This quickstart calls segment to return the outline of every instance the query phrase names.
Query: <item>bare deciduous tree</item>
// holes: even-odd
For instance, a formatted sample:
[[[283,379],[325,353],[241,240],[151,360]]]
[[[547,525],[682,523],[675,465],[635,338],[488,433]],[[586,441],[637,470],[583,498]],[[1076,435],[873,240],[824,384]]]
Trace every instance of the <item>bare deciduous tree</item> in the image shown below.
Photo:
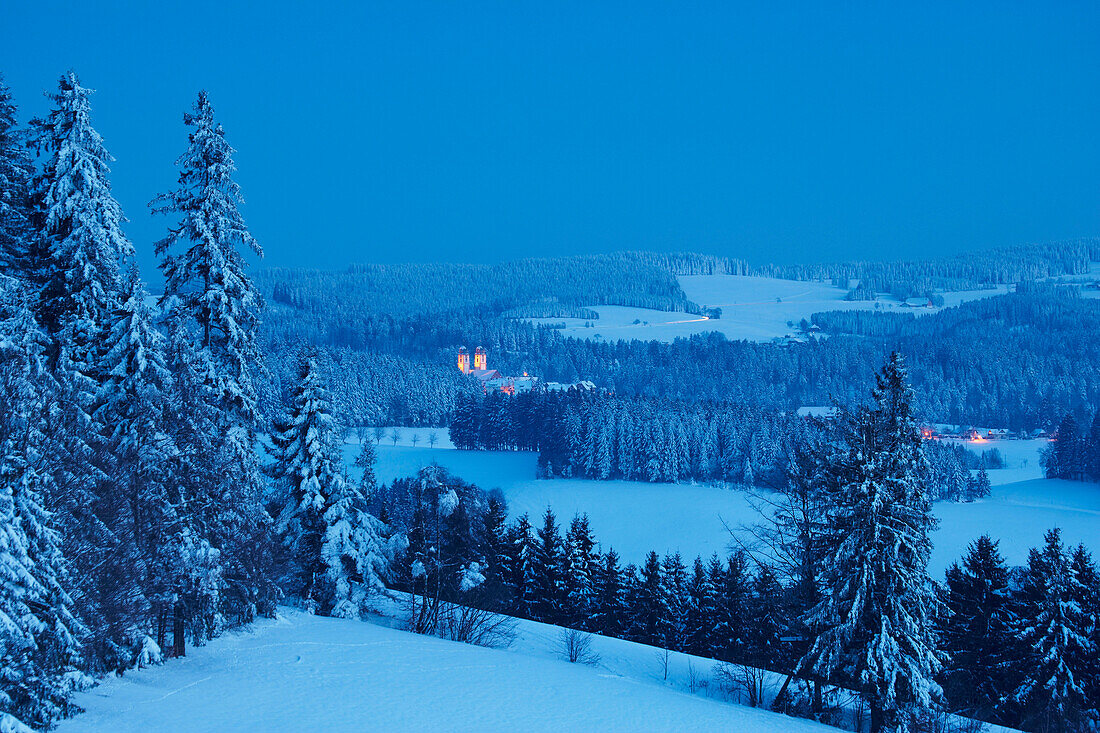
[[[597,665],[601,658],[592,648],[592,635],[575,629],[563,628],[559,637],[559,650],[563,657],[571,663],[578,663],[590,665]]]
[[[515,641],[517,620],[513,618],[474,607],[445,602],[441,610],[439,632],[442,638],[455,641],[493,648],[507,648]]]
[[[738,702],[754,707],[760,707],[764,704],[766,688],[767,671],[757,667],[746,664],[719,662],[714,666],[714,677],[722,691],[730,698],[736,697]]]

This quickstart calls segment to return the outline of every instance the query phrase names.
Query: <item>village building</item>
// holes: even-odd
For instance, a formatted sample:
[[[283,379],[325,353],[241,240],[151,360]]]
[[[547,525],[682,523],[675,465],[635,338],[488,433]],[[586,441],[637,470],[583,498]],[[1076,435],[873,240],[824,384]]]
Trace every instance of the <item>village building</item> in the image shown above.
[[[462,373],[473,377],[478,380],[484,393],[496,390],[512,395],[527,393],[540,387],[550,391],[563,391],[572,388],[595,390],[597,385],[586,380],[575,384],[563,384],[555,382],[542,382],[536,377],[529,376],[525,371],[521,376],[510,376],[502,374],[499,370],[489,368],[487,362],[487,352],[483,347],[479,346],[474,349],[472,367],[469,352],[466,347],[460,347],[457,354],[457,366]]]

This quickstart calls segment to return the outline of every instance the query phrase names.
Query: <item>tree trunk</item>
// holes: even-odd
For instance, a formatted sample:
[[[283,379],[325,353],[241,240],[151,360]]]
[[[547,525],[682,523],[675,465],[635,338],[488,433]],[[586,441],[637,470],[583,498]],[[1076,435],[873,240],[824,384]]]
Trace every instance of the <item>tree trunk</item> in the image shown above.
[[[157,619],[156,623],[157,635],[156,641],[158,646],[162,651],[165,649],[167,629],[167,620],[168,610],[166,604],[161,604],[157,613]]]
[[[173,616],[173,656],[180,657],[184,657],[186,652],[185,642],[183,610],[181,604],[176,604]]]
[[[772,710],[778,712],[783,712],[778,709],[777,704],[781,702],[795,674],[791,673],[786,676],[783,684],[774,699],[772,705]]]
[[[877,699],[870,700],[870,733],[880,733],[884,730],[885,718],[884,710]]]

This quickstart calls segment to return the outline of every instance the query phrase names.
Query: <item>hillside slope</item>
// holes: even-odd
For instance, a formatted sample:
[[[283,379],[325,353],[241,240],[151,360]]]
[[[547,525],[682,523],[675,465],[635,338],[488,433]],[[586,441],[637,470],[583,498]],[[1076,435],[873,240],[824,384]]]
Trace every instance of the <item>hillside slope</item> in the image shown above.
[[[556,657],[557,628],[523,621],[519,638],[512,650],[494,650],[426,637],[369,623],[316,617],[282,607],[277,620],[261,620],[245,631],[229,634],[189,653],[187,658],[111,680],[77,698],[87,712],[58,726],[59,733],[158,731],[162,733],[201,733],[207,731],[316,731],[334,733],[370,730],[503,731],[725,730],[770,732],[819,733],[837,729],[679,691],[673,677],[664,684],[653,648],[612,639],[598,639],[602,665],[570,664]],[[684,674],[687,656],[676,655],[674,675]]]

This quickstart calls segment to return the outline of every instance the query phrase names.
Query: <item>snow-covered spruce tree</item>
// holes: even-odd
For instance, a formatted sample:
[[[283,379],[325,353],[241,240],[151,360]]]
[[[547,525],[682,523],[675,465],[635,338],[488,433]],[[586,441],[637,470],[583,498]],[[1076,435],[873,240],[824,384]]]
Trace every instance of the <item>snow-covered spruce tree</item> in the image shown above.
[[[370,594],[384,589],[383,578],[387,577],[392,548],[383,540],[385,528],[380,521],[365,511],[365,499],[355,485],[341,474],[332,487],[323,518],[325,529],[321,550],[325,571],[322,581],[324,596],[331,605],[329,615],[345,618],[358,618],[366,608]]]
[[[687,622],[687,580],[686,569],[678,552],[665,556],[661,565],[660,584],[660,607],[659,632],[660,646],[667,649],[682,651],[686,640]]]
[[[368,440],[363,440],[361,446],[360,452],[356,459],[354,464],[362,470],[359,486],[359,490],[363,497],[369,502],[377,489],[377,481],[375,471],[375,466],[377,458],[374,444]]]
[[[364,511],[365,501],[358,488],[344,476],[340,466],[340,436],[316,360],[311,356],[304,358],[289,418],[273,437],[275,462],[271,472],[281,494],[282,509],[275,525],[291,555],[292,567],[288,580],[288,592],[302,601],[308,610],[327,615],[355,618],[364,610],[368,593],[383,586],[379,577],[386,569],[385,551],[378,522]]]
[[[989,496],[992,489],[990,479],[985,466],[981,465],[976,474],[970,477],[967,486],[967,491],[965,497],[967,501],[971,501]]]
[[[94,377],[100,339],[120,288],[120,263],[133,257],[133,247],[120,228],[125,220],[120,207],[111,192],[108,165],[112,159],[90,119],[90,89],[81,86],[75,72],[69,71],[60,78],[58,91],[50,96],[55,105],[46,118],[34,121],[38,147],[47,154],[43,170],[35,184],[36,215],[41,218],[42,261],[35,264],[44,283],[39,309],[41,325],[55,341],[53,358],[59,369],[72,369],[85,378]]]
[[[961,566],[957,563],[948,568],[946,577],[948,614],[944,623],[943,644],[949,658],[943,672],[945,695],[952,710],[973,718],[991,722],[1007,722],[1003,716],[1006,701],[1014,691],[1013,636],[1008,570],[998,550],[998,543],[985,534],[971,544]]]
[[[46,423],[52,444],[49,463],[52,474],[50,505],[56,509],[58,525],[65,540],[64,552],[73,567],[75,609],[89,631],[88,666],[95,671],[115,667],[113,645],[99,643],[115,635],[109,628],[114,611],[107,607],[125,598],[129,579],[114,572],[109,556],[118,542],[105,518],[110,490],[111,458],[103,437],[103,428],[91,418],[102,379],[102,343],[120,291],[120,262],[131,258],[134,250],[120,228],[124,220],[119,205],[112,196],[108,179],[110,156],[90,121],[90,90],[81,86],[74,71],[61,76],[57,93],[50,96],[55,106],[45,118],[33,121],[38,146],[45,156],[44,168],[33,184],[38,240],[32,280],[43,283],[37,303],[39,323],[47,333],[46,359],[58,387]]]
[[[545,623],[558,623],[561,619],[565,597],[565,559],[563,542],[553,511],[548,507],[544,515],[543,525],[537,531],[534,545],[533,568],[535,584],[535,599],[534,618]]]
[[[179,604],[190,598],[194,574],[207,575],[210,569],[191,563],[209,553],[199,547],[180,490],[185,483],[174,469],[180,449],[174,442],[172,426],[173,377],[166,364],[165,339],[155,326],[146,291],[135,268],[130,273],[119,304],[112,315],[104,345],[103,376],[94,416],[114,460],[111,481],[101,500],[101,510],[118,541],[108,559],[114,575],[127,578],[128,584],[120,587],[126,602],[111,605],[114,634],[105,641],[119,647],[118,667],[130,666],[135,652],[151,632],[157,636],[157,645],[163,647],[168,613],[183,613]],[[177,655],[183,653],[182,625],[176,624],[173,647]]]
[[[661,644],[662,617],[661,588],[661,565],[658,555],[652,551],[647,554],[645,562],[641,568],[639,583],[632,589],[627,601],[628,628],[627,633],[630,640],[656,646]]]
[[[234,179],[233,153],[205,92],[200,93],[191,113],[184,114],[184,123],[192,128],[186,152],[175,162],[180,169],[177,190],[157,197],[152,204],[155,213],[178,216],[178,222],[156,246],[166,280],[163,301],[194,328],[199,344],[195,354],[204,380],[204,396],[214,409],[218,454],[206,458],[216,469],[217,484],[204,487],[206,495],[197,501],[209,514],[202,519],[209,541],[222,557],[225,586],[222,598],[223,613],[236,622],[248,622],[256,613],[273,614],[277,591],[270,581],[270,519],[262,507],[263,482],[256,452],[257,398],[253,379],[261,360],[254,341],[261,299],[245,272],[244,248],[261,257],[263,251],[248,230],[239,211],[240,190]]]
[[[507,535],[506,582],[506,593],[511,601],[510,614],[525,618],[533,618],[536,606],[535,543],[533,530],[527,514],[522,514],[509,529]]]
[[[588,626],[589,630],[608,636],[622,636],[624,629],[623,613],[624,599],[624,592],[622,584],[622,574],[617,554],[612,547],[598,559],[593,571],[593,607]]]
[[[25,289],[5,276],[0,283],[0,620],[0,713],[9,713],[37,727],[46,727],[75,710],[69,699],[73,687],[83,682],[83,676],[77,672],[79,644],[76,635],[84,631],[71,612],[73,603],[65,587],[71,582],[61,548],[61,539],[44,504],[52,478],[44,452],[51,442],[41,429],[52,385],[43,368],[43,337],[25,303]]]
[[[747,559],[744,552],[739,550],[728,557],[724,568],[720,562],[712,562],[708,569],[708,575],[717,590],[717,610],[714,634],[715,645],[714,656],[724,661],[744,661],[749,627],[752,622],[750,617],[751,581]]]
[[[1086,474],[1089,480],[1100,482],[1100,409],[1098,409],[1095,414],[1087,435],[1085,445],[1085,464]]]
[[[33,239],[31,192],[33,176],[33,166],[26,144],[26,132],[17,126],[16,115],[17,110],[2,75],[0,75],[0,268],[9,276],[31,284]]]
[[[1053,441],[1042,450],[1041,459],[1047,478],[1080,479],[1083,473],[1084,443],[1077,423],[1072,413],[1067,413],[1059,424]]]
[[[701,656],[711,653],[713,642],[715,593],[707,575],[706,568],[701,558],[696,556],[691,576],[687,585],[687,606],[685,652]]]
[[[164,471],[169,475],[180,507],[185,507],[178,532],[173,539],[179,546],[177,557],[182,564],[181,573],[165,569],[167,576],[184,580],[184,588],[172,598],[170,605],[155,601],[157,643],[164,650],[169,629],[172,634],[172,651],[175,656],[183,656],[187,636],[201,646],[222,624],[221,612],[224,587],[221,552],[212,546],[208,538],[218,536],[217,528],[207,524],[219,520],[221,510],[217,503],[221,478],[216,458],[219,454],[218,413],[212,402],[208,380],[209,364],[197,350],[183,315],[169,307],[166,323],[165,359],[171,379],[170,396],[166,404],[165,424],[175,450],[167,459]]]
[[[507,612],[511,607],[512,601],[508,587],[508,540],[507,509],[502,498],[490,497],[484,519],[484,540],[485,582],[481,588],[489,608],[494,611]]]
[[[1025,677],[1015,692],[1014,700],[1020,709],[1019,723],[1026,729],[1058,733],[1087,730],[1094,722],[1085,688],[1088,666],[1097,653],[1089,636],[1089,620],[1082,611],[1079,601],[1082,595],[1057,528],[1046,532],[1044,548],[1031,550],[1023,577],[1016,632]]]
[[[571,522],[565,541],[565,620],[575,628],[584,628],[590,617],[594,601],[593,578],[594,566],[599,561],[594,552],[595,540],[592,535],[587,515],[576,515]]]
[[[1084,682],[1083,686],[1088,706],[1085,716],[1095,726],[1100,726],[1100,572],[1090,552],[1082,545],[1078,545],[1072,552],[1070,562],[1070,570],[1074,581],[1072,598],[1079,607],[1084,628],[1086,632],[1089,651],[1082,663]]]
[[[835,548],[823,569],[824,597],[804,619],[814,641],[797,666],[799,673],[853,688],[869,703],[871,732],[911,729],[915,718],[935,705],[941,693],[935,678],[942,664],[932,624],[940,601],[926,570],[932,546],[928,534],[934,527],[928,490],[921,478],[927,474],[920,435],[912,413],[912,393],[901,356],[893,353],[877,377],[872,406],[861,408],[840,421],[847,449],[836,454],[833,469],[840,478],[835,496],[837,508],[829,520]]]

